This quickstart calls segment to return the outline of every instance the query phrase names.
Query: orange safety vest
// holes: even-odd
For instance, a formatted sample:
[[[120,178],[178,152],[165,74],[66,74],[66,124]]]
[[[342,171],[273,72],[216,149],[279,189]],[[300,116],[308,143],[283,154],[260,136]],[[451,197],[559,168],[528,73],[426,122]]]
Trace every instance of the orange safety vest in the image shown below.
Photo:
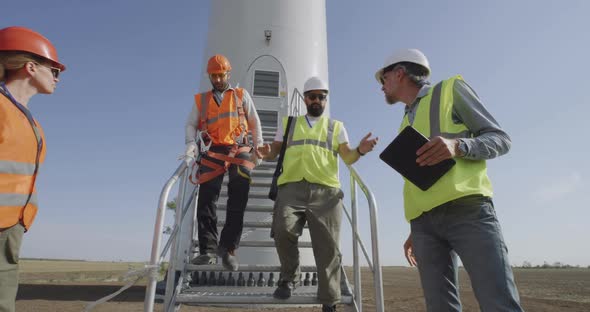
[[[221,104],[218,106],[213,97],[212,91],[201,93],[195,95],[195,101],[200,117],[198,129],[202,131],[206,130],[208,135],[214,145],[229,145],[242,144],[247,142],[248,127],[245,116],[243,105],[243,94],[244,90],[241,87],[227,90]],[[239,138],[243,139],[238,142],[235,141]]]
[[[28,230],[32,224],[38,209],[37,197],[35,187],[35,182],[39,166],[45,159],[44,133],[35,119],[32,125],[22,110],[0,88],[0,228],[10,227],[20,222]]]

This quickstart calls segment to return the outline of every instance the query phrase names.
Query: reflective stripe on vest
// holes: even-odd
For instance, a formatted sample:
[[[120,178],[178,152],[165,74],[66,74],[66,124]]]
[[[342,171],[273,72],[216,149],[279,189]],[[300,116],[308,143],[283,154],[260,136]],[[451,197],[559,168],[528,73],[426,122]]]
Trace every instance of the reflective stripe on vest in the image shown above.
[[[23,203],[26,202],[29,197],[29,194],[0,194],[0,202],[2,203],[2,207],[3,206],[11,207],[10,206],[22,207]],[[29,202],[29,204],[36,206],[38,205],[37,197],[37,193],[32,193]]]
[[[303,145],[307,144],[310,145],[315,145],[326,149],[332,152],[337,157],[337,151],[332,149],[333,145],[334,136],[335,120],[329,119],[328,129],[327,134],[327,142],[322,141],[314,139],[304,139],[293,141],[293,135],[295,127],[294,126],[289,129],[288,140],[287,145],[290,146]]]
[[[281,185],[287,183],[300,181],[304,179],[309,182],[320,184],[332,187],[340,187],[340,183],[338,177],[338,165],[337,150],[338,146],[334,143],[341,128],[341,122],[322,117],[318,120],[314,126],[310,128],[303,115],[295,118],[290,129],[283,129],[288,132],[287,143],[283,164],[283,170],[276,184]],[[286,128],[287,118],[284,118],[283,124]]]
[[[35,171],[36,166],[34,164],[19,162],[4,160],[0,160],[0,174],[12,174],[29,175],[33,175]]]
[[[209,136],[213,140],[213,144],[226,145],[232,145],[243,142],[236,142],[236,139],[240,138],[244,132],[246,135],[248,130],[247,122],[240,120],[245,117],[240,116],[239,110],[244,111],[243,104],[243,89],[236,88],[227,90],[226,94],[231,92],[231,96],[224,96],[220,104],[212,103],[215,100],[211,91],[195,95],[195,103],[199,111],[199,129],[206,130]]]
[[[2,88],[0,96],[0,228],[10,227],[20,222],[28,229],[32,224],[37,213],[38,205],[35,183],[38,167],[43,161],[45,156],[44,137],[42,129],[28,113],[25,107],[21,106],[10,95],[6,89]]]
[[[469,160],[455,157],[456,165],[431,187],[428,191],[423,191],[405,179],[404,190],[404,203],[405,217],[409,221],[438,206],[455,199],[469,195],[480,194],[486,196],[492,196],[492,186],[487,174],[486,160]],[[427,95],[420,99],[412,126],[425,136],[431,138],[438,136],[446,138],[467,138],[473,136],[464,124],[455,124],[452,119],[453,109],[453,93],[455,80],[463,80],[461,76],[456,76],[441,82],[431,89]],[[404,116],[399,131],[409,125],[408,117]]]

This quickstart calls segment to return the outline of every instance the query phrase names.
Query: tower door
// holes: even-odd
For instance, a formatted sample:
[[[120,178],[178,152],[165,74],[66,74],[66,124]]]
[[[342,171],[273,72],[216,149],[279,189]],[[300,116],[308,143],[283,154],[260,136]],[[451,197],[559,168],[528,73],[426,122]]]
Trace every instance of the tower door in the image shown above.
[[[279,112],[287,107],[287,88],[286,75],[283,67],[277,59],[271,56],[264,55],[255,59],[250,65],[244,81],[241,82],[242,87],[246,88],[251,95],[260,118],[262,126],[276,127],[279,116]]]

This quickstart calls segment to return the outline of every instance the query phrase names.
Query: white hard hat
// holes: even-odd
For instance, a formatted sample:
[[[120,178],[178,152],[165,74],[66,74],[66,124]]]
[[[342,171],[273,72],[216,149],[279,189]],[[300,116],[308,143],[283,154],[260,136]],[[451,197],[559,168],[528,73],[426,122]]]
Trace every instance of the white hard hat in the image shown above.
[[[429,75],[431,71],[428,60],[424,54],[420,51],[416,49],[405,49],[401,50],[397,50],[390,56],[386,59],[383,66],[375,73],[375,77],[378,82],[381,83],[381,79],[384,69],[389,66],[398,63],[403,62],[407,62],[417,64],[422,66],[427,69]]]
[[[326,82],[320,78],[316,76],[314,76],[310,78],[304,83],[304,87],[303,91],[304,93],[312,90],[324,90],[327,92],[329,91],[328,86]]]

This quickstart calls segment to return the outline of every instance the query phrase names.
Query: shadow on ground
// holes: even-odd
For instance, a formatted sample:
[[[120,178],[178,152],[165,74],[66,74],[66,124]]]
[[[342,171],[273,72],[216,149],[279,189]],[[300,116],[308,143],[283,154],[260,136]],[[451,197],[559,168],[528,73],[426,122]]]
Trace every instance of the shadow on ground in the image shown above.
[[[17,300],[37,300],[60,301],[94,301],[120,290],[121,286],[113,285],[77,285],[25,284],[21,284],[18,291]],[[132,286],[111,300],[113,302],[143,302],[145,295],[145,286]]]

